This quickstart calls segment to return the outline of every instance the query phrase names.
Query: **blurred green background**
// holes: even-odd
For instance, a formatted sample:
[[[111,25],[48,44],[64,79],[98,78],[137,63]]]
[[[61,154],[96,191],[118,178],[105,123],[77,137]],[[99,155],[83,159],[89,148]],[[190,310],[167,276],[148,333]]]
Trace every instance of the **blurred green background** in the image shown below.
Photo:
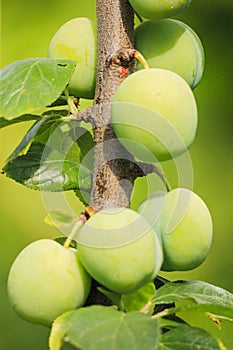
[[[233,102],[232,91],[233,69],[233,4],[232,0],[195,0],[188,10],[178,17],[192,27],[199,35],[205,48],[206,62],[205,73],[200,85],[194,90],[199,110],[199,127],[196,139],[190,150],[194,171],[194,190],[205,200],[212,214],[214,226],[214,240],[209,256],[202,266],[191,272],[168,274],[171,279],[181,278],[200,279],[217,285],[233,292],[233,233],[232,224],[233,212],[232,208],[233,188],[232,182],[233,174]],[[14,258],[28,243],[41,238],[58,236],[59,234],[55,229],[45,224],[43,220],[46,212],[40,193],[29,190],[1,175],[0,180],[1,201],[0,206],[1,219],[0,270],[0,350],[46,350],[49,332],[47,328],[30,324],[19,319],[12,310],[7,298],[6,287],[7,275]],[[46,57],[49,43],[56,30],[66,21],[77,16],[87,16],[95,19],[95,0],[68,0],[64,1],[46,0],[35,1],[23,0],[2,0],[1,9],[1,67],[20,59],[28,57]],[[26,123],[0,130],[0,166],[3,167],[4,161],[20,140],[30,124]],[[68,194],[67,199],[78,213],[82,208],[72,194]],[[233,349],[233,326],[228,326],[228,339],[226,343],[229,349]],[[55,202],[58,198],[54,194]]]

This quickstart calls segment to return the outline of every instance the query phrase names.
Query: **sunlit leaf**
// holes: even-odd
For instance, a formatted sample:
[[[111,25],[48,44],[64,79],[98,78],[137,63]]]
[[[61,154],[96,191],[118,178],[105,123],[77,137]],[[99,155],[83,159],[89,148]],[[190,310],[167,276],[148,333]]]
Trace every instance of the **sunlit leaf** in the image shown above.
[[[10,120],[3,118],[5,117],[0,117],[0,129],[19,123],[24,122],[35,120],[37,120],[37,121],[41,119],[41,117],[36,115],[30,114],[26,114],[14,119]]]
[[[44,191],[56,191],[71,190],[79,187],[78,181],[79,163],[67,160],[63,154],[56,150],[50,148],[38,142],[33,142],[26,154],[18,157],[8,162],[4,168],[4,170],[7,176],[24,185],[29,188]]]
[[[178,311],[195,310],[193,309],[203,311],[210,312],[217,315],[225,316],[228,320],[231,319],[233,320],[233,294],[221,288],[212,285],[202,281],[177,281],[168,283],[158,289],[153,299],[156,304],[168,304],[180,301],[181,300],[187,300],[187,303],[184,303],[181,307],[180,305]],[[176,308],[169,310],[176,312]]]
[[[128,294],[126,295],[122,295],[122,302],[126,311],[128,312],[139,311],[150,301],[151,301],[155,293],[155,288],[154,283],[148,283],[133,293]],[[151,314],[153,311],[153,305],[151,305]]]
[[[186,322],[178,317],[174,317],[174,319],[166,318],[161,318],[159,319],[159,323],[160,327],[166,329],[164,330],[168,330],[173,329],[178,327],[182,324],[185,324]]]
[[[220,350],[218,342],[215,338],[205,331],[201,329],[197,328],[193,328],[186,325],[180,325],[180,326],[169,331],[164,333],[161,338],[159,350]]]
[[[50,337],[50,350],[59,350],[65,341],[70,343],[79,349],[84,350],[117,350],[115,349],[127,350],[131,349],[138,350],[146,349],[149,350],[154,350],[158,349],[159,345],[160,334],[157,320],[153,320],[148,316],[139,312],[135,313],[125,313],[118,311],[114,308],[101,306],[92,306],[79,309],[65,314],[56,319],[53,325]]]
[[[65,225],[70,225],[75,222],[75,217],[69,212],[64,210],[58,209],[56,210],[49,210],[46,215],[44,220],[47,224],[58,227]]]
[[[63,191],[70,190],[79,191],[90,194],[93,161],[93,139],[90,133],[86,129],[79,127],[78,123],[70,120],[66,122],[59,121],[60,116],[54,115],[40,121],[32,127],[8,160],[3,170],[7,176],[24,185],[29,188],[44,191]],[[32,140],[41,140],[39,142]]]
[[[27,150],[32,142],[36,139],[42,143],[46,143],[48,139],[51,132],[51,128],[53,131],[62,121],[62,119],[67,112],[68,111],[53,111],[46,113],[48,114],[43,114],[41,119],[33,124],[32,126],[24,136],[18,145],[8,158],[7,161],[9,161],[24,153],[26,153],[25,150]],[[42,134],[46,133],[46,136]],[[17,119],[13,119],[15,120],[19,119],[18,117]]]
[[[0,96],[1,100],[0,109],[0,116],[1,116],[7,119],[13,119],[24,114],[35,113],[58,99],[68,83],[72,75],[75,68],[75,62],[68,60],[56,60],[48,58],[29,58],[12,63],[2,69],[0,73]]]

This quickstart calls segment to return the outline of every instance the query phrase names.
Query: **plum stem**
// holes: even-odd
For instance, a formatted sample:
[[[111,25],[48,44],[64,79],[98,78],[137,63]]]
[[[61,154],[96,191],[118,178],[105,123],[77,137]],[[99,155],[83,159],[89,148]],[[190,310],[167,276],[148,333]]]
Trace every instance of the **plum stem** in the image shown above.
[[[165,186],[167,191],[169,192],[173,189],[172,188],[166,176],[162,170],[158,167],[154,166],[154,171],[160,178]]]
[[[140,312],[146,314],[150,314],[152,313],[154,309],[154,305],[156,305],[151,301],[147,302],[141,309]]]
[[[144,19],[137,13],[139,12],[134,11],[136,16],[142,24],[143,21],[144,23]]]
[[[157,319],[165,316],[171,315],[180,311],[182,311],[182,308],[180,307],[175,307],[173,308],[165,309],[162,311],[157,313],[150,317],[153,319]]]
[[[134,56],[142,65],[144,69],[148,69],[149,67],[149,66],[146,60],[142,54],[138,51],[136,50],[134,50]]]
[[[69,95],[69,94],[67,87],[64,91],[65,96],[67,101],[67,103],[69,107],[71,114],[75,115],[77,112],[78,111],[77,108],[74,103],[72,99]]]
[[[84,224],[85,221],[80,217],[75,223],[72,229],[63,246],[65,247],[63,248],[69,248],[70,245],[73,239],[77,233],[81,228]]]

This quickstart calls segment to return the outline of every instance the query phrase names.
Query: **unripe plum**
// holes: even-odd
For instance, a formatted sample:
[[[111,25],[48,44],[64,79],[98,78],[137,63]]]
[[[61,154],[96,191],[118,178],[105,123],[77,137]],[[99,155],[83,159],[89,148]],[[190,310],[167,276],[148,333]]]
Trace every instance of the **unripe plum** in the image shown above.
[[[170,70],[180,75],[193,88],[199,83],[203,74],[204,66],[204,52],[202,44],[196,33],[188,26],[184,23],[180,21],[172,19],[165,19],[163,20],[145,21],[138,26],[135,31],[135,47],[144,57],[151,68],[162,68]],[[138,64],[137,68],[140,69],[142,68],[141,64]]]
[[[117,208],[113,209],[104,209],[90,218],[81,229],[78,238],[78,246],[80,261],[91,276],[104,286],[112,291],[123,294],[131,293],[155,278],[162,264],[162,251],[160,243],[156,235],[144,218],[135,211],[125,208]]]
[[[212,221],[210,213],[204,201],[195,193],[185,188],[176,188],[162,197],[156,194],[151,196],[139,207],[138,212],[146,218],[160,235],[162,243],[164,258],[163,264],[161,269],[167,271],[178,271],[194,269],[200,265],[205,259],[208,253],[212,240]]]
[[[93,99],[95,90],[96,76],[96,52],[97,48],[96,39],[96,27],[94,22],[87,18],[79,17],[80,18],[75,18],[67,22],[60,27],[51,40],[48,51],[48,57],[58,59],[68,59],[76,61],[77,65],[73,74],[68,87],[70,93],[75,96],[88,99]]]
[[[82,266],[77,255],[77,251],[71,248],[65,248],[55,241],[47,239],[43,239],[32,243],[22,250],[15,260],[9,273],[8,282],[8,290],[9,298],[17,314],[24,319],[34,323],[38,323],[50,326],[54,319],[61,314],[65,312],[82,306],[86,300],[90,290],[91,278]]]
[[[150,68],[135,72],[129,76],[120,84],[115,93],[112,100],[111,118],[113,127],[116,134],[123,146],[137,158],[142,161],[154,163],[158,160],[163,161],[179,155],[186,151],[194,139],[197,127],[197,109],[195,99],[191,89],[184,79],[175,73],[168,70],[155,68]]]
[[[129,0],[130,3],[136,12],[143,17],[147,18],[148,19],[158,19],[171,17],[181,12],[187,7],[188,7],[191,2],[191,0]]]

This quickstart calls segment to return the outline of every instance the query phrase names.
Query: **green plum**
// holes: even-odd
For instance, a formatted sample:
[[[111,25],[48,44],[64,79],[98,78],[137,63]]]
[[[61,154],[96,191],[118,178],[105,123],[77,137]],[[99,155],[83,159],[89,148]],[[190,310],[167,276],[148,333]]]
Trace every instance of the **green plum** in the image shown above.
[[[156,194],[151,196],[139,207],[138,212],[146,218],[151,224],[155,231],[159,233],[162,243],[164,258],[163,264],[161,269],[165,271],[175,271],[190,270],[199,266],[205,259],[211,246],[212,238],[212,221],[210,213],[204,201],[196,194],[190,190],[183,188],[177,188],[165,194],[161,195]]]
[[[181,12],[190,5],[191,1],[192,0],[129,0],[130,3],[136,12],[143,17],[147,18],[148,19],[158,19],[171,17]]]
[[[193,88],[195,88],[202,78],[204,67],[204,50],[201,41],[195,32],[183,22],[172,19],[165,19],[163,20],[145,21],[138,26],[135,31],[135,47],[144,57],[151,68],[163,68],[173,71],[181,76]],[[138,64],[137,68],[140,69],[142,68],[141,64]]]
[[[195,99],[191,89],[184,79],[177,74],[168,70],[156,68],[150,68],[135,72],[129,76],[120,84],[115,93],[112,100],[111,117],[113,127],[116,134],[123,146],[137,158],[142,161],[152,163],[173,158],[185,152],[194,140],[197,127],[197,109]]]
[[[112,291],[123,294],[131,293],[154,279],[160,269],[162,262],[162,249],[159,241],[156,235],[144,218],[136,212],[130,209],[124,208],[115,208],[113,209],[104,209],[93,215],[84,225],[79,232],[78,241],[78,246],[80,261],[91,276],[104,286]]]
[[[91,282],[91,278],[82,266],[77,255],[77,251],[72,248],[65,248],[57,242],[47,239],[43,239],[32,243],[22,250],[15,260],[10,270],[8,280],[8,290],[9,298],[17,314],[22,318],[31,322],[50,326],[56,317],[65,312],[82,306],[85,302],[89,294]]]
[[[75,18],[67,22],[60,27],[51,40],[48,51],[48,57],[58,59],[68,59],[76,61],[77,65],[69,84],[68,88],[70,93],[75,96],[82,98],[90,99],[94,98],[96,78],[96,57],[97,53],[96,32],[96,24],[88,18],[80,17],[79,18]]]

